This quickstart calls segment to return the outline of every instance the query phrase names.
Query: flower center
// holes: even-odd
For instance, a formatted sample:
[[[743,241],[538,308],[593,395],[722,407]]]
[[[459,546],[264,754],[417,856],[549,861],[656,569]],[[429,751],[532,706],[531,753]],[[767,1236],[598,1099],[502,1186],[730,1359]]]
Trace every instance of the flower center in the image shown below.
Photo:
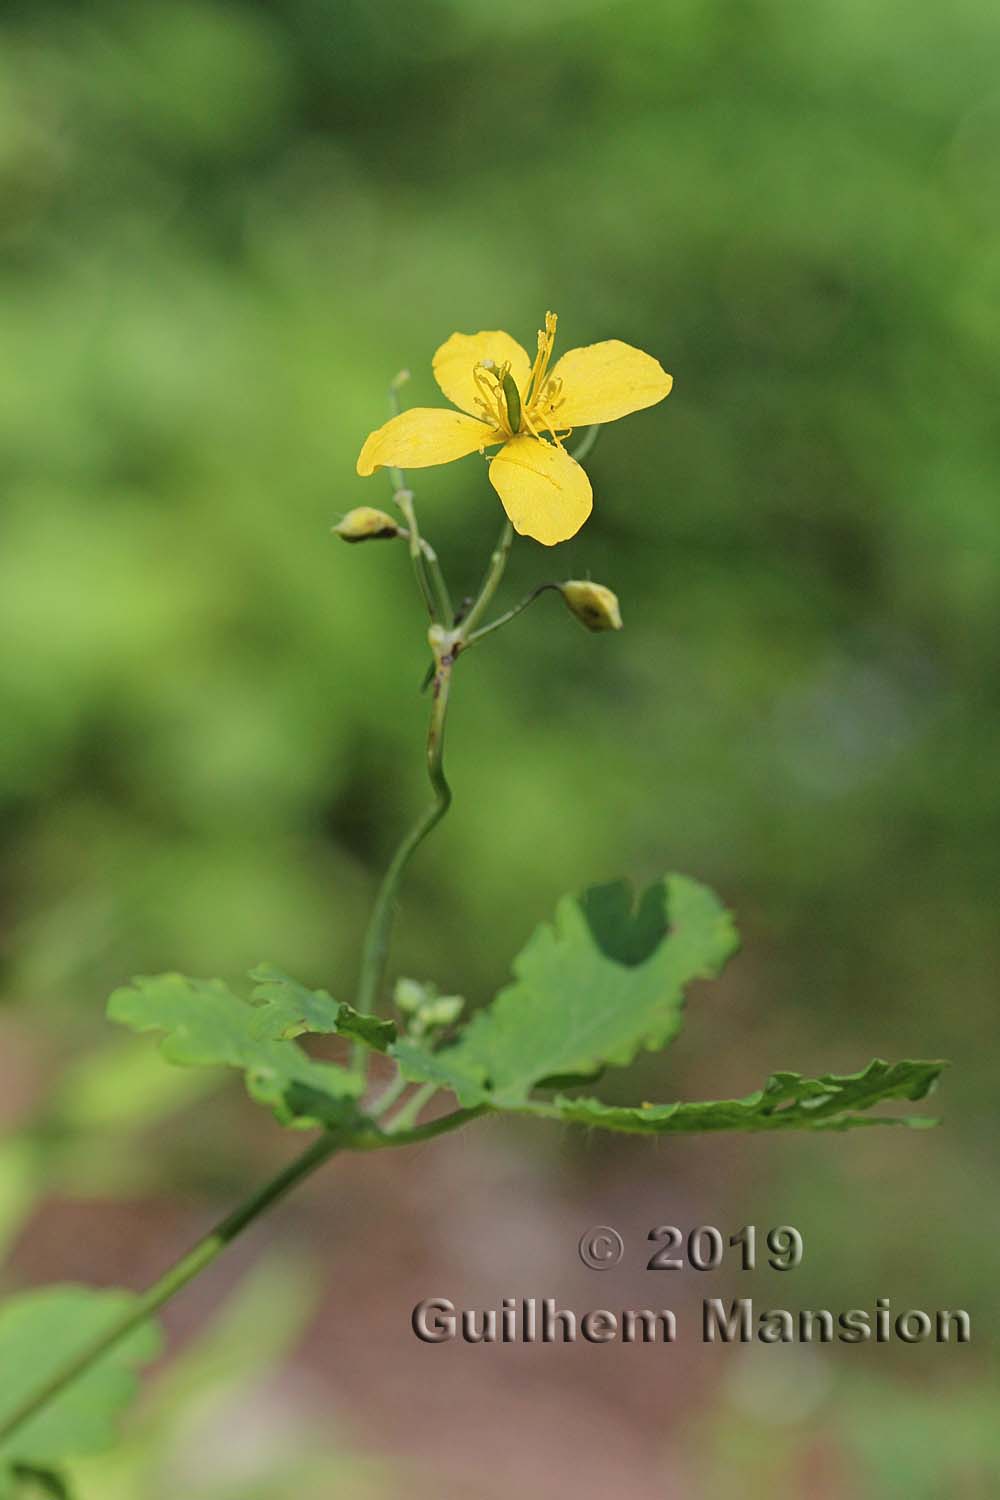
[[[473,367],[473,378],[479,393],[476,402],[483,420],[503,432],[507,438],[514,436],[520,429],[522,415],[518,390],[510,369],[509,360],[499,367],[492,359],[480,361]]]
[[[537,334],[537,353],[524,390],[519,392],[508,361],[499,366],[491,359],[478,362],[473,369],[473,377],[479,393],[476,402],[483,420],[500,430],[509,439],[523,430],[538,438],[546,431],[560,448],[571,430],[555,431],[558,409],[563,402],[562,381],[547,377],[556,335],[557,315],[547,311],[544,328]]]

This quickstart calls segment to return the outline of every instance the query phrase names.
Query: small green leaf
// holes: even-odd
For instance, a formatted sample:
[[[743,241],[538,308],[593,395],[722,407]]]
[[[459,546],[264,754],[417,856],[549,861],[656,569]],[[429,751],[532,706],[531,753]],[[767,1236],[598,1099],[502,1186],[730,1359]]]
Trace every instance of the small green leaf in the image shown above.
[[[106,1448],[115,1441],[117,1416],[135,1393],[137,1368],[155,1358],[160,1348],[160,1335],[154,1323],[141,1325],[8,1438],[0,1441],[0,1468],[14,1496],[28,1472]],[[0,1425],[47,1380],[129,1310],[135,1299],[128,1292],[92,1290],[74,1286],[53,1286],[8,1300],[0,1309]]]
[[[256,984],[252,998],[259,1008],[254,1027],[260,1038],[270,1040],[287,1040],[306,1033],[321,1034],[337,1034],[360,1040],[373,1049],[385,1052],[397,1036],[395,1022],[360,1013],[346,1003],[334,1000],[326,991],[308,989],[271,963],[261,963],[249,973]]]
[[[860,1112],[891,1099],[918,1100],[928,1096],[946,1063],[907,1060],[892,1065],[876,1059],[860,1072],[852,1075],[826,1075],[812,1079],[785,1072],[772,1075],[763,1088],[743,1099],[628,1107],[608,1105],[596,1099],[559,1097],[552,1101],[532,1101],[521,1107],[524,1112],[577,1124],[639,1134],[656,1134],[715,1131],[816,1130],[844,1130],[857,1126],[887,1124],[923,1128],[938,1122],[926,1116],[870,1116]]]
[[[293,1040],[273,1040],[259,1034],[260,1010],[238,998],[221,980],[195,980],[171,973],[135,979],[132,985],[114,991],[108,1003],[109,1018],[140,1031],[165,1031],[161,1049],[167,1061],[184,1066],[229,1066],[243,1072],[250,1097],[272,1108],[280,1122],[300,1128],[352,1124],[358,1117],[354,1101],[364,1088],[362,1078],[340,1066],[311,1059]]]
[[[554,923],[538,928],[514,964],[515,982],[499,994],[491,1006],[474,1017],[453,1046],[432,1054],[411,1042],[399,1042],[391,1049],[405,1075],[414,1081],[435,1081],[454,1090],[463,1106],[485,1102],[514,1109],[549,1077],[595,1077],[604,1065],[627,1065],[640,1050],[662,1048],[679,1030],[685,985],[717,973],[738,943],[731,920],[712,893],[692,880],[674,875],[648,889],[635,908],[627,881],[592,889],[579,898],[565,898],[558,907]]]

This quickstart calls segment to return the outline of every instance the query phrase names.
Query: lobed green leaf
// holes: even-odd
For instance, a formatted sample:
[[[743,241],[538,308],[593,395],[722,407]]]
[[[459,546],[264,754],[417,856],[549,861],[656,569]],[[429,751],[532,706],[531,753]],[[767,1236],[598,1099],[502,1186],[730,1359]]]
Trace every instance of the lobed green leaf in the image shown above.
[[[385,1052],[396,1038],[397,1030],[394,1022],[358,1012],[347,1003],[335,1001],[325,990],[310,990],[271,963],[260,963],[248,976],[257,983],[251,995],[259,1010],[255,1028],[262,1039],[280,1040],[291,1039],[303,1034],[337,1034],[359,1040],[372,1049]]]
[[[141,1325],[7,1439],[0,1441],[0,1493],[20,1494],[30,1478],[37,1485],[50,1465],[107,1448],[115,1441],[117,1417],[137,1389],[136,1370],[159,1354],[160,1336],[155,1323]],[[0,1306],[0,1424],[55,1373],[126,1312],[134,1300],[130,1293],[71,1286],[54,1286],[16,1296]]]
[[[435,1053],[406,1038],[390,1047],[407,1079],[449,1087],[466,1106],[488,1102],[496,1107],[518,1108],[534,1089],[556,1078],[595,1078],[606,1065],[626,1066],[641,1049],[661,1049],[680,1028],[685,988],[691,981],[716,975],[738,943],[730,917],[711,892],[692,880],[674,874],[648,888],[636,906],[627,881],[599,887],[560,902],[553,923],[540,926],[512,965],[516,980],[470,1022],[454,1044]]]
[[[160,1050],[168,1061],[183,1066],[224,1066],[243,1071],[248,1092],[255,1101],[271,1107],[281,1123],[301,1128],[346,1126],[359,1118],[354,1100],[363,1090],[362,1078],[341,1066],[311,1059],[293,1040],[274,1039],[274,1031],[289,1024],[292,1013],[301,1017],[302,1005],[287,998],[287,987],[295,983],[269,977],[262,987],[268,991],[260,1008],[237,997],[221,980],[194,980],[173,972],[157,976],[136,978],[131,985],[115,990],[108,1003],[108,1017],[141,1032],[161,1031],[166,1034]],[[321,992],[301,992],[312,995],[312,1020],[331,1017]]]
[[[859,1073],[806,1078],[788,1071],[772,1075],[762,1089],[741,1099],[692,1103],[648,1104],[633,1107],[608,1105],[596,1099],[559,1097],[551,1101],[529,1101],[520,1111],[582,1125],[646,1135],[709,1131],[840,1130],[869,1125],[902,1125],[922,1129],[937,1123],[933,1118],[917,1115],[869,1115],[863,1112],[891,1099],[921,1100],[929,1094],[946,1064],[940,1061],[903,1061],[892,1064],[876,1059]]]

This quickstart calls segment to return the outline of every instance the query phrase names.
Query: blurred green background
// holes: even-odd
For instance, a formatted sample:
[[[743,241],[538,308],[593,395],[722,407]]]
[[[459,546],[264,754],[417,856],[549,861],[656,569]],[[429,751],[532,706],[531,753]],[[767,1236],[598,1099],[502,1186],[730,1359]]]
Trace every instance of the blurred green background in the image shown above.
[[[504,589],[507,603],[548,577],[594,576],[620,593],[626,632],[589,638],[550,596],[459,668],[448,736],[455,810],[412,869],[394,964],[483,1001],[502,983],[510,956],[564,890],[627,872],[640,881],[677,867],[710,882],[736,911],[745,948],[722,983],[698,994],[680,1042],[607,1088],[661,1098],[748,1093],[773,1068],[854,1070],[874,1055],[951,1057],[940,1131],[818,1139],[609,1144],[496,1125],[393,1164],[339,1163],[173,1316],[181,1358],[211,1369],[215,1422],[191,1414],[191,1382],[165,1371],[123,1453],[79,1479],[104,1500],[197,1496],[502,1496],[518,1476],[530,1493],[710,1500],[727,1489],[791,1500],[980,1500],[1000,1485],[988,1327],[999,1221],[993,1108],[1000,739],[996,364],[1000,345],[1000,12],[985,0],[676,1],[292,0],[6,2],[0,22],[0,762],[2,991],[0,1218],[12,1244],[7,1287],[56,1278],[141,1284],[287,1146],[233,1089],[217,1096],[107,1033],[103,998],[129,974],[168,968],[235,977],[263,956],[349,996],[373,883],[422,799],[424,625],[402,547],[344,548],[328,529],[353,504],[387,504],[388,483],[353,473],[360,441],[385,418],[387,381],[405,365],[413,403],[435,404],[431,353],[452,330],[505,327],[529,346],[546,307],[560,313],[560,349],[617,336],[657,354],[677,382],[668,403],[606,429],[590,463],[596,510],[579,537],[554,552],[520,541]],[[417,1296],[563,1295],[596,1306],[594,1279],[574,1268],[576,1236],[592,1220],[635,1232],[658,1223],[797,1223],[809,1247],[795,1278],[757,1278],[753,1294],[785,1305],[969,1307],[973,1346],[789,1351],[535,1354],[418,1348],[407,1321]],[[476,458],[413,476],[421,516],[458,594],[476,584],[500,515]],[[267,1334],[264,1242],[280,1260],[312,1250],[314,1295]],[[198,1339],[223,1298],[256,1352],[198,1364]],[[262,1451],[235,1475],[218,1431],[250,1402]],[[248,1396],[228,1379],[256,1362],[269,1372]],[[617,1296],[653,1296],[639,1273]]]

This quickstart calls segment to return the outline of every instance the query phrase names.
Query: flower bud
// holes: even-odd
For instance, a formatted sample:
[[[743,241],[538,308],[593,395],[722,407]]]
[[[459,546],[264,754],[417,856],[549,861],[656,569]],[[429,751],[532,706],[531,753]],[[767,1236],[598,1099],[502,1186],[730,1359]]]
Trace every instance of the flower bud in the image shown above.
[[[416,1013],[424,1003],[433,997],[434,987],[409,978],[402,977],[397,980],[394,991],[394,1001],[397,1008],[404,1014],[412,1015]]]
[[[393,517],[383,511],[367,506],[363,506],[350,510],[332,530],[346,542],[355,543],[377,539],[391,539],[402,535],[401,529]]]
[[[439,1029],[453,1024],[460,1017],[465,1005],[464,998],[459,996],[440,996],[421,1007],[417,1014],[425,1029]]]
[[[465,1006],[464,998],[457,996],[440,996],[435,985],[431,982],[423,983],[407,978],[400,978],[395,985],[394,1000],[400,1012],[409,1018],[407,1029],[409,1036],[421,1037],[451,1025],[457,1020]]]
[[[620,630],[623,624],[618,599],[615,593],[606,586],[588,581],[571,580],[559,586],[563,598],[572,614],[587,628],[592,631]]]

